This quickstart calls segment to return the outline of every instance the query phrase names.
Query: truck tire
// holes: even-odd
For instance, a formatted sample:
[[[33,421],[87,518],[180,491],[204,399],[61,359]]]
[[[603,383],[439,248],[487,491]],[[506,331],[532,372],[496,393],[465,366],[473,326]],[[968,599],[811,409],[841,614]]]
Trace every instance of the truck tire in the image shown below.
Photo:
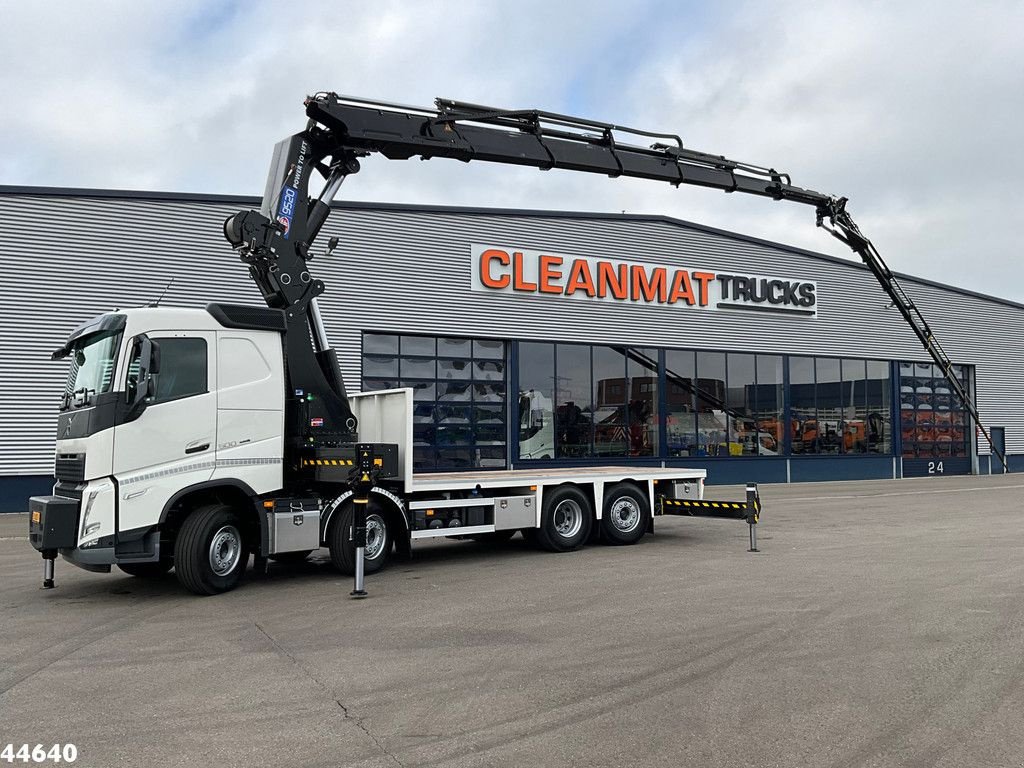
[[[248,546],[243,533],[244,527],[238,514],[229,506],[222,504],[213,504],[195,509],[182,524],[175,543],[175,571],[180,583],[191,592],[201,595],[212,595],[228,591],[236,587],[244,574],[249,558]]]
[[[173,564],[170,560],[161,559],[157,562],[135,563],[122,563],[117,566],[123,572],[134,577],[145,578],[156,578],[165,575],[171,568]]]
[[[352,530],[354,515],[354,504],[349,500],[335,513],[330,523],[327,538],[332,563],[342,574],[353,575],[355,571],[355,548],[352,536]],[[364,553],[364,574],[372,574],[382,569],[388,561],[393,543],[393,538],[386,522],[386,518],[380,504],[371,498],[367,507],[367,546]]]
[[[650,512],[648,498],[632,483],[620,483],[605,492],[601,523],[601,532],[604,543],[622,545],[635,544],[641,539],[646,531]]]
[[[571,485],[561,485],[545,495],[540,527],[537,531],[537,540],[541,547],[551,552],[565,552],[579,548],[585,543],[590,533],[593,521],[593,513],[590,502],[587,497],[578,487]]]

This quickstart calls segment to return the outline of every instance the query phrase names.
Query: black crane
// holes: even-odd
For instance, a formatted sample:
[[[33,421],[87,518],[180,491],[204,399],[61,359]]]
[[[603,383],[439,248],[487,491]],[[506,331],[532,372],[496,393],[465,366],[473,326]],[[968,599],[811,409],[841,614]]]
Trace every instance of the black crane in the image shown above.
[[[243,211],[225,221],[225,235],[247,264],[268,305],[285,311],[288,327],[286,338],[290,383],[307,398],[290,406],[291,436],[295,447],[343,445],[355,442],[355,426],[334,352],[330,349],[315,300],[325,285],[310,275],[311,247],[329,212],[331,202],[345,178],[359,170],[359,158],[376,152],[390,159],[440,158],[522,165],[545,170],[562,169],[699,186],[806,204],[815,208],[817,224],[847,245],[862,259],[939,368],[1005,468],[1007,459],[992,441],[965,386],[922,313],[846,210],[848,200],[793,185],[787,173],[685,148],[680,137],[536,110],[509,110],[437,98],[433,109],[371,101],[325,92],[306,98],[307,128],[276,146],[261,211]],[[320,195],[314,200],[308,190],[314,169],[327,180]],[[311,433],[308,419],[323,419],[322,427]],[[618,136],[634,137],[647,145],[619,142]]]

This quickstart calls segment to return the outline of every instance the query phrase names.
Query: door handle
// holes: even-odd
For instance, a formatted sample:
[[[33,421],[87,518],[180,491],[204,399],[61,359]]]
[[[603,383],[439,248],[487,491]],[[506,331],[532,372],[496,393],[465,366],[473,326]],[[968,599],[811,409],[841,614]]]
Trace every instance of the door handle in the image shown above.
[[[185,448],[185,454],[193,454],[197,453],[202,452],[210,448],[210,443],[208,442],[197,445],[191,446]]]

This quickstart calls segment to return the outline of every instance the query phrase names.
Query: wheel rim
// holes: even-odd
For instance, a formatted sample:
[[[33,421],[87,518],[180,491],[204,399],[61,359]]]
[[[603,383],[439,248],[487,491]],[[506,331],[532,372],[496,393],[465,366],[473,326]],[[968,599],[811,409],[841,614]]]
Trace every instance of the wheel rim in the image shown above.
[[[241,536],[237,528],[233,525],[225,525],[216,531],[211,541],[209,552],[209,561],[214,574],[218,576],[224,576],[232,572],[239,562],[241,555]]]
[[[554,528],[557,534],[564,538],[571,538],[580,532],[583,524],[583,512],[580,504],[572,500],[564,500],[556,506],[552,517]]]
[[[612,503],[609,514],[609,518],[612,525],[618,532],[627,533],[634,531],[640,523],[641,516],[639,506],[634,499],[627,497],[620,497]]]
[[[387,542],[387,531],[385,521],[378,515],[372,514],[367,516],[366,529],[366,544],[364,555],[366,559],[373,559],[379,556],[383,551]]]

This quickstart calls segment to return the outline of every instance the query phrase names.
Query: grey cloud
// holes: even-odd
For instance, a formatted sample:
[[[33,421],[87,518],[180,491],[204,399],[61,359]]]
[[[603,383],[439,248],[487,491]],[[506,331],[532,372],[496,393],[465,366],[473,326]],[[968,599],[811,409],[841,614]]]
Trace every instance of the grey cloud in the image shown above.
[[[189,3],[48,4],[45,10],[9,6],[2,75],[6,116],[0,127],[0,183],[258,194],[273,143],[303,126],[301,100],[308,91],[327,89],[423,105],[435,96],[571,112],[584,102],[587,116],[680,133],[690,146],[790,171],[796,184],[850,196],[855,214],[893,268],[1024,301],[1015,232],[1022,208],[1012,184],[1024,170],[1017,137],[1024,113],[1024,54],[1017,43],[1024,9],[1019,3],[934,4],[720,3],[693,19],[688,4],[639,4],[625,15],[619,3],[290,2],[240,4],[223,12],[199,0]],[[647,183],[514,168],[369,159],[343,192],[351,199],[508,207],[660,213],[844,256],[847,251],[813,226],[813,212],[782,204]]]

